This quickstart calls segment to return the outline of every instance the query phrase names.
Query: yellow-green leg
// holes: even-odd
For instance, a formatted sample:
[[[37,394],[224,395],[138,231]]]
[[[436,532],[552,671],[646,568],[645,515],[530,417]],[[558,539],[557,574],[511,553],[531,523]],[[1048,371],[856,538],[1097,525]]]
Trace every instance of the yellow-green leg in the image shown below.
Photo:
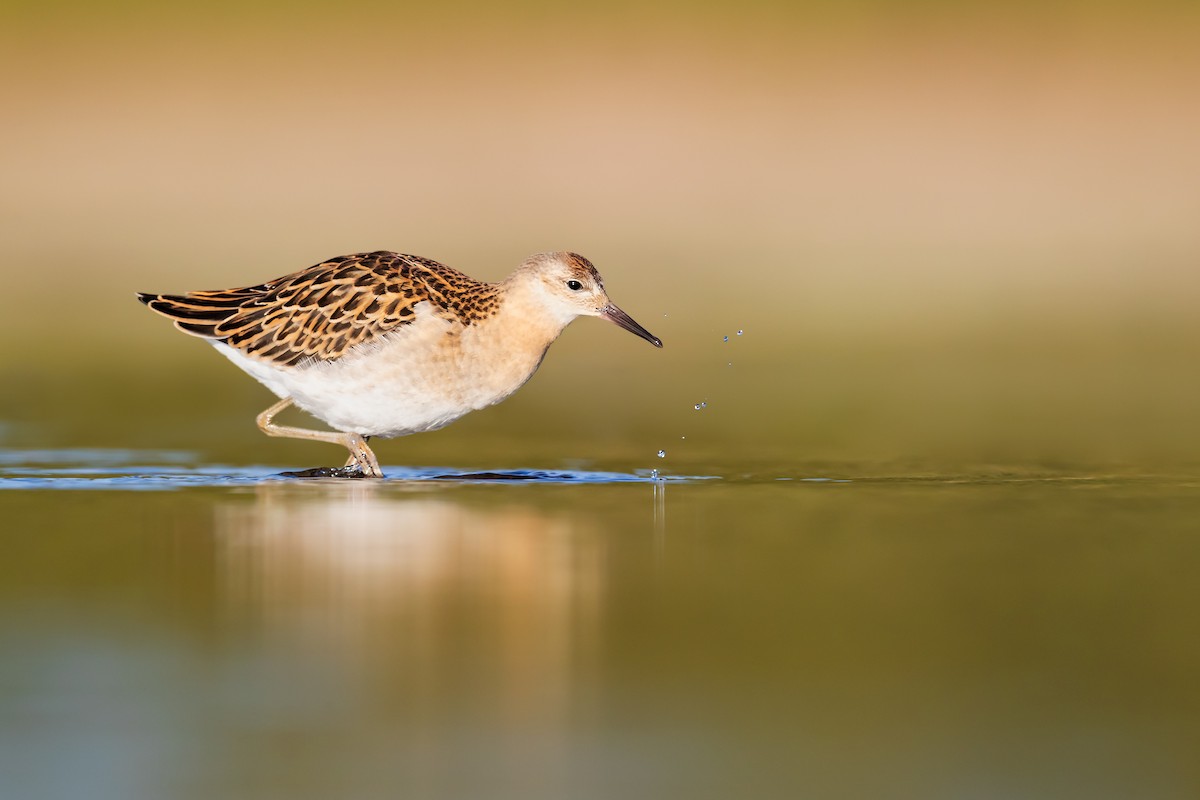
[[[361,434],[329,431],[323,431],[280,425],[273,422],[274,417],[292,404],[293,400],[289,397],[281,400],[257,416],[257,425],[267,436],[321,441],[342,445],[350,451],[350,457],[346,464],[346,468],[356,468],[365,477],[380,478],[384,477],[375,455],[367,444],[366,440]]]

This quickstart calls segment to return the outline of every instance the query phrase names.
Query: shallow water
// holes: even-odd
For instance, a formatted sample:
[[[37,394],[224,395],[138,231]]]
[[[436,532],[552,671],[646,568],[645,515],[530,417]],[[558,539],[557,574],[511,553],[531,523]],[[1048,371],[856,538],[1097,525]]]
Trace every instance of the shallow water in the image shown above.
[[[292,468],[196,464],[194,454],[176,451],[146,451],[111,449],[74,449],[70,450],[0,450],[0,489],[30,489],[63,490],[75,489],[170,490],[188,487],[204,487],[315,484],[343,485],[348,479],[326,476],[311,478],[290,474],[300,470]],[[543,484],[588,483],[597,484],[630,482],[698,480],[705,476],[659,476],[657,471],[643,471],[639,474],[565,469],[559,470],[531,469],[490,470],[482,471],[432,467],[389,467],[383,485],[405,482],[461,482],[488,483],[530,482]]]
[[[188,452],[100,450],[0,450],[0,548],[0,773],[13,797],[571,797],[656,796],[1187,797],[1200,785],[1194,754],[1200,743],[1200,643],[1194,622],[1200,617],[1200,484],[1192,477],[1037,471],[945,474],[845,468],[820,475],[761,465],[651,479],[648,471],[504,470],[485,475],[447,468],[389,468],[387,481],[281,479],[277,473],[299,465],[248,468],[201,464]]]

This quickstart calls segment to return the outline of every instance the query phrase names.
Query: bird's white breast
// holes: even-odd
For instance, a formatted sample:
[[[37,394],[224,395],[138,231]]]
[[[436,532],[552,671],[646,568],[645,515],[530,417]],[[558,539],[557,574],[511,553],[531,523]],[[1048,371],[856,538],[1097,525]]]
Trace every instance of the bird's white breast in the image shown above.
[[[336,429],[368,435],[388,437],[437,429],[474,410],[499,402],[523,385],[536,370],[551,340],[529,339],[514,322],[497,316],[468,327],[435,315],[428,303],[419,303],[414,321],[336,361],[281,368],[251,358],[226,344],[214,343],[218,350],[280,397],[291,397],[297,405]]]

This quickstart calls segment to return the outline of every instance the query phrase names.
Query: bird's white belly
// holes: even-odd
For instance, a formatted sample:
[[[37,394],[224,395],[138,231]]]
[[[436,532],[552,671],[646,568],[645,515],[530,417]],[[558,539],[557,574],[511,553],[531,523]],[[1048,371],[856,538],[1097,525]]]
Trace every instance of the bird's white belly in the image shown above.
[[[366,435],[389,437],[437,429],[476,409],[491,404],[472,397],[475,402],[466,402],[428,375],[390,371],[337,370],[341,373],[331,377],[332,366],[317,365],[294,377],[288,383],[291,396],[296,404],[338,430],[357,432]]]
[[[526,382],[538,366],[545,351],[517,353],[494,336],[482,335],[475,326],[465,328],[421,313],[416,322],[351,355],[332,362],[320,362],[297,368],[279,368],[250,358],[225,344],[215,343],[218,350],[280,397],[291,397],[295,404],[335,429],[373,436],[390,437],[438,429],[472,411],[501,401]]]

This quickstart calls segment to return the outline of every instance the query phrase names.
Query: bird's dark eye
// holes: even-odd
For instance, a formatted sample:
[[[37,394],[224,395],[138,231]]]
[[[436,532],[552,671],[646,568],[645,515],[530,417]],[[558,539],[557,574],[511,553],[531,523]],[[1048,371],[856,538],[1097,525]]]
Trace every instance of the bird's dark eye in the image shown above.
[[[583,285],[580,281],[571,279],[567,283],[568,288],[574,291],[578,291],[582,289]]]

